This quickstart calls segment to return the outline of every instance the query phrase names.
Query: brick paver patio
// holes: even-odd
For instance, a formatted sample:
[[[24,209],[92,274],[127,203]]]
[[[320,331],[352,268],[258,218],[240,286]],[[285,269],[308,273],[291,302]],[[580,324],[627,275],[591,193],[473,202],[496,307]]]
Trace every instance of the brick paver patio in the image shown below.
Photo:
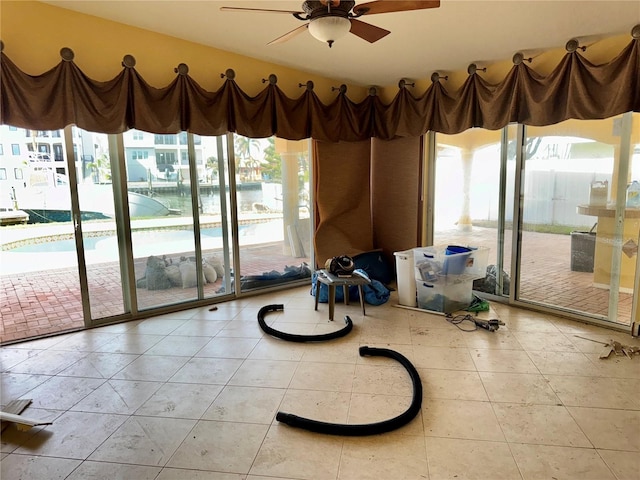
[[[0,313],[0,342],[7,342],[84,327],[80,286],[76,267],[0,275],[1,290]],[[93,318],[105,318],[124,313],[121,301],[113,301],[122,298],[119,265],[113,262],[87,266],[90,289],[90,304]],[[309,258],[299,258],[283,255],[281,242],[241,247],[241,258],[244,275],[260,275],[275,269],[282,270],[284,266],[299,266],[304,262],[309,263]],[[174,287],[166,290],[137,289],[139,310],[156,306],[173,304],[197,299],[197,289]],[[223,284],[221,277],[214,283],[204,284],[204,297],[214,299]],[[136,263],[136,279],[144,275],[145,259]]]

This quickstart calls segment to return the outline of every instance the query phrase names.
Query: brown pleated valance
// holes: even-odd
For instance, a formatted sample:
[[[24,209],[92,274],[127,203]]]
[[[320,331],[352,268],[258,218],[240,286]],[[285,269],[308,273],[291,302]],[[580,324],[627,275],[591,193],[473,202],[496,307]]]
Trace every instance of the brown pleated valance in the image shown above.
[[[640,109],[640,39],[635,28],[631,41],[617,57],[602,65],[594,65],[582,56],[579,49],[568,53],[549,75],[543,77],[523,62],[514,66],[499,84],[491,84],[473,72],[455,95],[449,94],[437,78],[422,96],[415,97],[403,87],[388,105],[372,94],[357,104],[350,100],[342,88],[334,101],[327,105],[322,103],[310,87],[297,99],[288,98],[275,82],[270,82],[257,96],[249,96],[238,86],[232,75],[228,75],[220,89],[214,92],[206,91],[190,76],[186,64],[176,68],[177,78],[164,88],[153,88],[136,72],[133,57],[126,55],[122,71],[114,78],[105,82],[89,79],[73,61],[73,52],[64,48],[61,63],[37,77],[24,73],[5,54],[1,53],[0,122],[18,127],[40,130],[55,130],[73,124],[86,130],[103,133],[119,133],[133,128],[160,134],[168,134],[186,131],[203,135],[221,135],[231,131],[252,138],[275,136],[292,140],[311,138],[332,142],[354,142],[374,137],[385,140],[402,137],[417,137],[430,130],[451,135],[475,127],[495,130],[514,122],[537,126],[550,125],[569,119],[601,119]]]

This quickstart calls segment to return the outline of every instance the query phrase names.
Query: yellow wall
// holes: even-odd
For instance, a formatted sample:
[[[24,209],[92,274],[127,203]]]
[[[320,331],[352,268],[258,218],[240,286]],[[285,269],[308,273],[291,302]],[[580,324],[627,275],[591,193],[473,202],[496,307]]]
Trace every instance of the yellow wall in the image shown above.
[[[278,76],[278,86],[291,98],[298,98],[305,91],[297,85],[312,80],[315,86],[314,91],[323,103],[329,103],[335,99],[337,93],[330,91],[340,80],[319,77],[303,72],[145,30],[33,1],[13,1],[1,0],[0,5],[0,33],[6,55],[23,71],[32,75],[38,75],[60,63],[60,48],[70,47],[75,53],[74,61],[83,72],[93,79],[103,81],[115,77],[122,69],[122,58],[128,53],[136,58],[136,69],[150,85],[163,88],[176,78],[175,68],[181,63],[189,65],[189,75],[205,89],[211,91],[219,89],[224,81],[219,75],[230,68],[236,71],[236,82],[246,94],[255,95],[266,87],[262,80],[273,73]],[[367,95],[367,88],[348,85],[349,98],[357,102]]]

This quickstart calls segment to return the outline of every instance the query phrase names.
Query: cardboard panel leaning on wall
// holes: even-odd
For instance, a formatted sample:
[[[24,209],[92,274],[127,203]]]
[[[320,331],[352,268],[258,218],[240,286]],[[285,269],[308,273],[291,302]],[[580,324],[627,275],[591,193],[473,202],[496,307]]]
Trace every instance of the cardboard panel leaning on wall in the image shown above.
[[[346,254],[352,255],[373,250],[372,216],[371,212],[370,167],[371,141],[334,143],[318,141],[313,141],[314,153],[313,157],[316,225],[314,242],[317,266],[323,266],[326,260],[334,256]]]
[[[371,167],[372,211],[374,247],[383,249],[386,260],[393,266],[394,261],[393,252],[402,251],[419,246],[420,206],[421,208],[420,190],[422,171],[422,137],[414,137],[385,141],[372,138]]]

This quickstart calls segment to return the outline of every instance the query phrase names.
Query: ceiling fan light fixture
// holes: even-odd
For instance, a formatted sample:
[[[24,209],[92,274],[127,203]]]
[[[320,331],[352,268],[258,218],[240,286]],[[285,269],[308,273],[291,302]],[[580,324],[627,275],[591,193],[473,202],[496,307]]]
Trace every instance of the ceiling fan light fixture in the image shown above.
[[[309,33],[315,38],[323,42],[327,42],[330,48],[334,41],[348,34],[351,28],[351,22],[347,18],[336,16],[327,16],[314,19],[309,23],[308,28]]]

